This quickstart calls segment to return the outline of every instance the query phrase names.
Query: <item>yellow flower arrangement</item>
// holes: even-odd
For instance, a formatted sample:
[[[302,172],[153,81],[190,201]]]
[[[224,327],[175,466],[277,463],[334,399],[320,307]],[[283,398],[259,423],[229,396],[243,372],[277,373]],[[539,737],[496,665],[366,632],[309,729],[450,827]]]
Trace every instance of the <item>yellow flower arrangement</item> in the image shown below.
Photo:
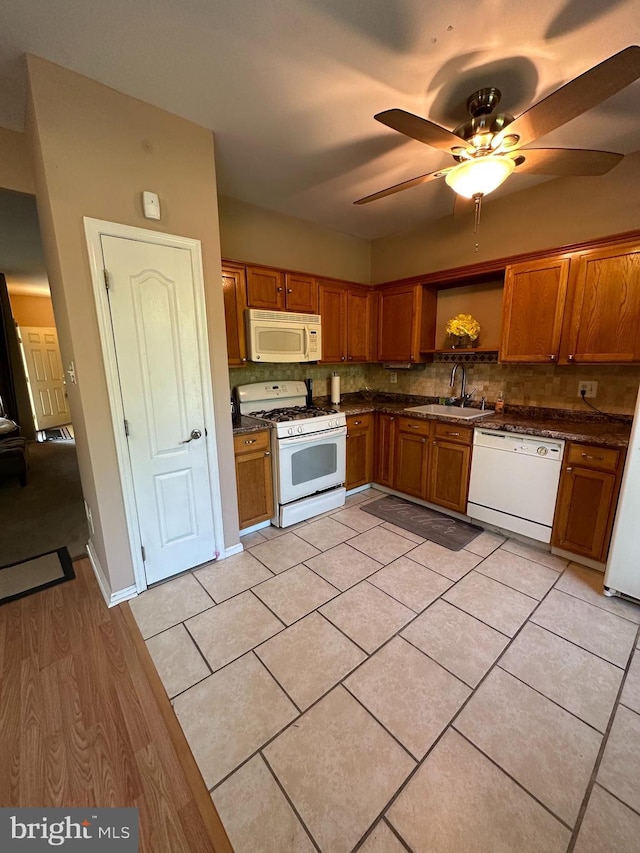
[[[447,322],[446,329],[447,334],[458,336],[468,336],[472,341],[478,338],[480,331],[480,324],[469,314],[458,314]]]

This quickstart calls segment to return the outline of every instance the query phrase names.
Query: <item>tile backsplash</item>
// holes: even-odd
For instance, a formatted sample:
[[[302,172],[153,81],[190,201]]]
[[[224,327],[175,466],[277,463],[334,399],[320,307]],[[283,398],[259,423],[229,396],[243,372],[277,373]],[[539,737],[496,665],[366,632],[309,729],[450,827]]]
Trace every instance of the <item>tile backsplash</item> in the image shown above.
[[[490,363],[467,363],[467,390],[476,389],[474,399],[478,400],[483,396],[492,404],[502,392],[506,404],[538,406],[586,411],[586,405],[578,396],[578,381],[597,381],[597,396],[590,401],[598,408],[610,413],[633,414],[640,381],[640,366],[519,365]],[[328,396],[330,392],[330,378],[334,370],[341,376],[341,393],[355,392],[366,386],[375,390],[437,397],[450,395],[449,381],[452,363],[433,363],[395,371],[388,370],[379,365],[351,365],[319,366],[299,364],[274,365],[250,364],[246,368],[229,369],[231,386],[267,380],[304,379],[310,377],[314,380],[314,397]],[[397,383],[391,383],[392,373],[396,373]],[[459,394],[459,379],[455,391]]]

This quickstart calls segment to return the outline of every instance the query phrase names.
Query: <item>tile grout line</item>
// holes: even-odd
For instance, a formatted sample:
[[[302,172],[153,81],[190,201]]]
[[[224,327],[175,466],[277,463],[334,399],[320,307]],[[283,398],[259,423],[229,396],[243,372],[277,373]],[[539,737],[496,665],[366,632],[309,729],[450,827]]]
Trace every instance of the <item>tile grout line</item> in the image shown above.
[[[470,694],[440,735],[434,742],[428,751],[422,759],[418,761],[416,768],[412,771],[382,812],[371,825],[365,834],[363,835],[354,849],[359,849],[366,839],[371,833],[379,821],[380,820],[386,823],[391,831],[397,836],[397,833],[384,814],[384,811],[387,810],[401,792],[405,788],[409,781],[426,760],[437,744],[449,728],[452,728],[470,743],[476,749],[484,755],[486,755],[477,746],[454,727],[454,723],[466,705],[473,697],[478,689],[491,672],[497,667],[508,672],[504,667],[499,666],[499,662],[503,656],[509,649],[525,626],[530,623],[535,625],[543,630],[546,630],[555,635],[555,633],[544,626],[539,625],[532,621],[535,613],[551,591],[554,589],[558,581],[563,575],[570,564],[568,563],[562,571],[558,573],[558,576],[552,585],[542,598],[539,600],[534,599],[533,597],[521,592],[508,584],[504,584],[502,585],[536,601],[536,607],[526,618],[524,622],[511,638],[506,634],[507,645],[489,668],[489,669],[475,687],[472,686],[465,683],[463,679],[451,672],[438,661],[433,659],[428,654],[418,647],[402,636],[401,632],[407,628],[418,618],[422,615],[438,600],[442,600],[464,613],[469,617],[475,619],[482,624],[486,625],[493,630],[497,630],[472,614],[465,611],[443,598],[448,590],[444,591],[435,598],[424,608],[416,613],[412,619],[403,625],[392,635],[388,638],[377,648],[370,652],[363,649],[362,650],[365,655],[365,657],[355,668],[344,675],[342,679],[337,682],[333,685],[305,710],[299,713],[298,717],[291,721],[282,729],[271,738],[249,757],[242,762],[229,773],[224,779],[217,783],[211,790],[213,790],[219,786],[248,761],[265,748],[287,728],[291,725],[305,713],[330,693],[335,687],[339,685],[343,686],[350,696],[352,696],[371,718],[382,727],[385,732],[396,741],[407,754],[409,754],[412,760],[417,761],[400,742],[372,713],[349,689],[344,682],[356,671],[390,642],[394,638],[398,637],[417,649],[420,653],[425,655],[429,659],[433,660],[436,664],[449,673],[453,677],[457,679],[471,690]],[[289,627],[291,627],[299,621],[312,613],[316,612],[337,630],[351,643],[360,648],[357,643],[329,619],[324,614],[320,613],[319,607],[321,607],[343,594],[357,585],[364,582],[368,582],[372,586],[385,594],[391,599],[406,607],[407,605],[397,599],[385,590],[378,587],[369,580],[370,577],[390,565],[400,557],[396,557],[389,562],[384,564],[380,564],[379,569],[374,569],[371,573],[350,586],[345,591],[336,586],[337,594],[327,601],[305,614],[290,625],[285,624],[283,629],[260,643],[255,647],[246,651],[241,655],[233,660],[237,660],[248,652],[253,651],[256,657],[267,672],[274,680],[278,686],[289,699],[294,707],[300,710],[295,702],[292,698],[282,686],[278,680],[268,668],[258,655],[255,650],[265,643],[285,630]],[[473,552],[467,552],[481,558],[478,564],[472,568],[456,581],[452,581],[452,585],[449,589],[453,588],[458,583],[472,571],[478,568],[482,563],[505,543],[503,542],[486,555],[478,555]],[[614,709],[611,714],[610,723],[611,724],[617,710],[621,703],[619,697],[626,681],[626,677],[635,648],[635,643],[634,648],[631,650],[624,677],[621,683],[620,688],[619,695],[614,706]],[[424,568],[434,572],[450,581],[451,579],[436,570],[415,561],[408,555],[425,542],[420,543],[412,543],[415,547],[410,549],[399,556],[405,556],[413,562],[417,564],[415,566]],[[580,721],[590,726],[590,724],[573,714],[565,708],[539,691],[529,685],[511,673],[508,674],[520,681],[528,687],[536,692],[573,716]],[[488,760],[492,762],[503,773],[531,797],[538,802],[536,798],[529,792],[516,780],[512,777],[494,761],[488,756],[486,756]],[[576,643],[571,643],[587,653],[592,654],[596,657],[620,669],[617,665],[597,655],[581,646]],[[311,567],[306,565],[303,560],[302,562],[296,565],[303,565],[317,576],[321,578],[331,586],[335,586]],[[284,622],[271,609],[271,608],[267,605],[254,593],[255,598],[273,614],[277,618],[280,623]],[[260,562],[275,578],[284,572],[276,573],[260,560],[260,559],[253,554],[251,555]],[[216,606],[218,606],[218,602],[216,602],[206,588],[203,587],[205,592],[213,601],[213,607],[208,607],[199,613],[204,613]],[[381,525],[375,525],[367,531],[354,531],[354,536],[349,538],[351,539],[375,529]],[[210,670],[210,667],[205,657],[190,633],[187,628],[187,630],[190,636],[199,652],[204,659],[207,666]],[[590,789],[594,785],[590,783],[590,784],[585,795],[585,808],[588,801],[588,793],[590,797]],[[617,616],[619,615],[596,605],[591,605],[596,607],[603,612],[607,612],[611,615]],[[556,570],[550,567],[532,560],[529,561],[555,572]],[[570,593],[564,593],[588,604],[592,603]],[[230,597],[231,598],[236,597],[246,591],[253,591],[253,587],[248,587],[248,588],[235,595]],[[348,544],[350,540],[344,540],[331,547],[336,547],[342,544]],[[276,780],[277,783],[281,786],[270,765],[268,765],[270,771]],[[308,543],[302,536],[297,537],[310,546],[315,548],[312,543]],[[508,553],[513,554],[518,557],[522,557],[522,555],[512,552],[507,549],[503,549]],[[230,661],[215,671],[218,672],[234,661]],[[269,578],[259,582],[253,586],[257,586],[267,581],[273,578]],[[373,560],[369,555],[357,548],[356,550]],[[576,821],[576,827],[574,830],[574,834],[577,838],[578,824]],[[633,621],[620,616],[618,618],[622,619],[627,622],[632,623]],[[498,583],[502,582],[486,575],[485,576]],[[314,555],[314,557],[327,552],[325,551],[319,551],[319,554]],[[154,636],[164,632],[162,631],[145,639],[150,639]],[[291,566],[284,570],[286,572],[295,567]],[[194,684],[194,686],[210,676],[206,676],[205,679],[202,679]],[[544,804],[540,804],[548,811],[553,814]],[[309,834],[307,829],[302,820],[301,822],[305,830]],[[567,642],[573,642],[564,637],[560,637]],[[561,820],[561,823],[566,826],[565,822],[553,815],[556,819]],[[187,619],[189,619],[201,614],[194,614]],[[294,809],[294,813],[297,814],[295,808],[291,802],[290,804]],[[168,628],[164,629],[165,631],[176,626],[171,626]],[[251,553],[251,548],[247,549],[247,553]],[[182,624],[186,626],[185,622],[180,622],[176,624]],[[259,544],[263,544],[265,543],[259,543],[256,545],[251,547],[258,547]],[[357,508],[359,504],[355,504],[353,508]],[[405,844],[404,840],[400,839],[402,844]],[[349,526],[339,522],[341,524],[345,527]],[[196,579],[201,586],[203,586],[197,578]],[[386,531],[388,532],[395,533],[395,531]],[[314,845],[318,850],[317,846],[314,841]],[[598,731],[599,736],[603,734]],[[406,541],[411,542],[413,541],[408,539]],[[265,541],[271,541],[273,540],[267,539]],[[401,534],[396,534],[394,535],[401,536]],[[591,726],[596,732],[595,727]],[[565,590],[556,590],[562,592]],[[529,558],[523,557],[524,560]],[[272,537],[276,539],[280,537]],[[498,633],[503,634],[499,630]],[[177,696],[183,694],[175,694]],[[266,763],[266,758],[263,757]],[[506,542],[510,541],[508,538]],[[596,771],[594,769],[594,776]],[[291,532],[295,535],[294,531]],[[330,547],[327,551],[331,550]],[[411,610],[413,608],[407,608]]]
[[[460,716],[467,705],[497,665],[500,659],[510,647],[528,622],[532,614],[530,614],[509,641],[506,646],[474,688],[443,730],[433,743],[425,755],[392,797],[387,803],[374,823],[386,814],[420,769],[448,731],[452,728],[463,737],[454,726],[455,720]],[[537,801],[535,797],[520,783],[488,756],[486,756],[503,774],[517,785],[528,796]],[[564,821],[562,821],[542,803],[545,810],[564,825]],[[561,575],[559,575],[553,586],[549,589],[542,600],[547,596]],[[476,745],[472,744],[475,749],[484,754]]]
[[[640,810],[631,806],[623,800],[616,794],[611,791],[607,788],[600,782],[596,779],[594,784],[594,788],[597,787],[604,791],[619,803],[639,817],[640,817]]]
[[[298,820],[318,853],[322,853],[321,850],[292,800],[289,796],[286,790],[273,769],[267,758],[262,751],[258,753],[266,765],[276,784]]]
[[[566,853],[573,853],[578,837],[597,777],[618,711],[622,694],[633,658],[640,633],[640,627],[636,628],[636,636],[625,667],[624,672],[610,715],[607,727],[604,734],[581,805],[568,848]],[[600,785],[604,790],[608,790],[604,785]]]
[[[628,618],[619,614],[608,608],[602,607],[602,606],[564,589],[558,589],[557,591],[562,593],[574,599],[590,605],[601,611],[609,614],[623,620],[625,622],[636,625],[636,627],[640,627],[640,622]],[[597,571],[596,569],[591,571]]]

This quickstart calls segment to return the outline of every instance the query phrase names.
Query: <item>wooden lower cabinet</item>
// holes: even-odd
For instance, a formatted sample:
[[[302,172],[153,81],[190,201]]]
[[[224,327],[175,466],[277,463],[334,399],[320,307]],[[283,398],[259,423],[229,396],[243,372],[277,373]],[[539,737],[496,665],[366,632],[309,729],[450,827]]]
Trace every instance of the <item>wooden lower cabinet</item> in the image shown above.
[[[623,453],[617,449],[597,447],[570,442],[566,447],[556,506],[552,536],[552,546],[601,562],[606,562],[623,465]]]
[[[461,513],[466,511],[471,458],[472,428],[408,417],[378,413],[377,418],[376,449],[374,471],[374,482],[407,494]]]
[[[234,436],[234,446],[239,518],[239,526],[241,530],[271,518],[273,514],[273,483],[270,448],[270,434],[268,429]]]
[[[374,482],[392,488],[394,481],[395,457],[396,416],[384,413],[376,413],[375,420],[376,424],[375,437],[374,470]]]
[[[363,415],[347,416],[346,468],[346,477],[345,488],[349,490],[372,482],[373,478],[374,421],[372,414],[368,413]]]
[[[472,428],[461,427],[435,422],[434,427],[434,436],[431,448],[428,499],[431,502],[461,513],[466,512],[471,459]]]
[[[428,480],[430,422],[425,420],[403,417],[399,417],[397,425],[395,457],[394,488],[404,493],[426,500]]]

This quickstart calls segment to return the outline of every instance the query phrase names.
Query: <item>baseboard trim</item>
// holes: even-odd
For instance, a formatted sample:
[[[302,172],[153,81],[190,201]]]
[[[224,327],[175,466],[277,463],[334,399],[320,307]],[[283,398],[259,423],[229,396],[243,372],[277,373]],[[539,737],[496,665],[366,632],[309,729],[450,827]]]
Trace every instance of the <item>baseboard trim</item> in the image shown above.
[[[225,549],[223,553],[221,553],[220,558],[224,559],[230,556],[240,553],[244,551],[244,547],[242,543],[237,543],[239,544],[231,546]]]
[[[106,604],[110,608],[134,597],[138,594],[136,586],[134,585],[112,592],[92,542],[89,540],[87,544],[87,554],[99,587]]]

